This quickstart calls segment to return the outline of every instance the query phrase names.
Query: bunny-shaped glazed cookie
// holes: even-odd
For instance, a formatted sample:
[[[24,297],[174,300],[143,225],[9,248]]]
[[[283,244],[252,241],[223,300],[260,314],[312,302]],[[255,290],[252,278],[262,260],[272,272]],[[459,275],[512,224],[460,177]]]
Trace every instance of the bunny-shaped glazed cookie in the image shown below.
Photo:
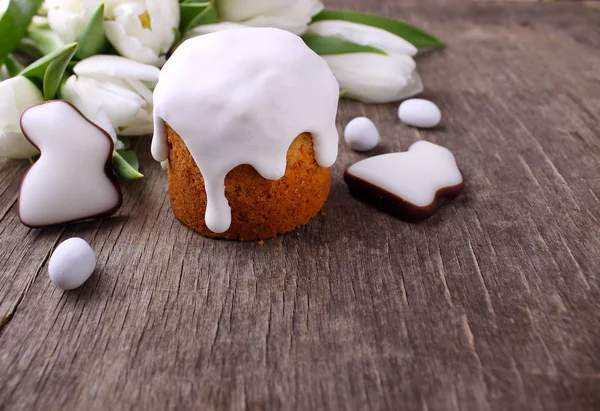
[[[440,206],[442,199],[452,199],[458,196],[464,187],[464,182],[453,155],[448,149],[426,141],[419,141],[411,146],[407,152],[386,154],[373,157],[360,161],[348,168],[344,176],[352,195],[402,219],[413,222],[425,219],[435,213]]]
[[[21,128],[28,140],[40,150],[41,156],[25,175],[21,183],[18,208],[20,221],[28,227],[36,228],[107,216],[117,211],[122,203],[122,195],[118,184],[112,173],[111,160],[114,145],[109,135],[85,118],[76,108],[66,101],[56,100],[31,107],[24,112],[21,118]]]

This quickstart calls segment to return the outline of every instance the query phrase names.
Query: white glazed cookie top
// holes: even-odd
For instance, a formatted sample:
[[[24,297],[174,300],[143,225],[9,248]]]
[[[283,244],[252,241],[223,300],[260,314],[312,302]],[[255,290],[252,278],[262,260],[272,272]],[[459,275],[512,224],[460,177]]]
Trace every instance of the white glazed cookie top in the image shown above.
[[[426,141],[419,141],[410,146],[408,152],[386,154],[373,157],[360,161],[348,168],[347,173],[361,179],[390,193],[417,207],[425,207],[433,204],[437,192],[442,189],[456,186],[462,183],[463,179],[453,155],[448,149]]]
[[[285,176],[287,151],[297,136],[304,132],[312,133],[317,163],[323,167],[331,167],[337,158],[338,136],[335,121],[339,96],[338,83],[324,60],[306,46],[298,36],[282,30],[271,28],[243,28],[214,33],[187,40],[178,48],[162,69],[159,82],[154,92],[154,114],[155,132],[152,144],[152,153],[157,162],[168,159],[168,147],[165,134],[165,121],[182,138],[203,175],[207,199],[205,219],[208,228],[216,233],[225,232],[231,225],[231,211],[224,193],[226,174],[239,165],[250,164],[266,179],[277,180]]]
[[[41,227],[86,219],[109,213],[117,209],[121,203],[121,192],[111,174],[107,174],[106,164],[113,151],[112,139],[102,130],[88,120],[70,104],[59,99],[34,106],[25,111],[21,119],[21,128],[28,138],[41,152],[41,156],[24,176],[21,184],[19,196],[19,213],[21,221],[29,227]]]

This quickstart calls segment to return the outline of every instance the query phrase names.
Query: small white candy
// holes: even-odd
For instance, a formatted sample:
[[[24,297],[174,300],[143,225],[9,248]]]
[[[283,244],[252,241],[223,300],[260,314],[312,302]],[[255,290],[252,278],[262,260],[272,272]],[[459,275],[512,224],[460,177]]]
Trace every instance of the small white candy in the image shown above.
[[[80,238],[74,237],[63,242],[55,249],[49,261],[48,270],[51,282],[56,286],[64,290],[71,290],[79,287],[87,281],[95,269],[96,259],[93,251],[89,244],[84,240]]]
[[[421,99],[408,99],[400,104],[398,112],[398,116],[403,123],[412,126],[420,128],[431,128],[437,126],[441,121],[441,112],[437,105],[429,100]]]
[[[345,129],[344,138],[347,144],[355,151],[369,151],[374,149],[379,144],[380,136],[376,126],[371,120],[365,117],[358,117],[349,122]]]

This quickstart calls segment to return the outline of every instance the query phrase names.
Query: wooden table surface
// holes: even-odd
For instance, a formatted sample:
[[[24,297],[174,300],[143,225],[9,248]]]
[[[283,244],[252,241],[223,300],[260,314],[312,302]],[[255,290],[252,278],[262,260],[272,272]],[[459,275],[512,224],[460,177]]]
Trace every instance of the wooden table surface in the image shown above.
[[[404,150],[422,138],[452,149],[468,184],[463,196],[423,224],[409,225],[351,199],[341,177],[346,166],[364,157],[343,147],[333,174],[332,193],[323,213],[305,228],[262,244],[207,240],[176,221],[170,210],[165,173],[150,159],[148,138],[139,143],[144,181],[124,184],[124,206],[115,218],[43,230],[30,230],[19,224],[14,203],[27,162],[0,161],[0,409],[45,410],[193,409],[314,410],[320,409],[409,410],[557,410],[600,409],[600,12],[595,2],[540,3],[418,0],[335,1],[328,5],[380,13],[409,21],[446,40],[450,47],[417,58],[427,89],[424,95],[439,104],[445,117],[441,128],[421,132],[398,124],[395,105],[370,106],[343,101],[338,122],[340,131],[353,116],[369,115],[381,128],[383,143],[376,153]],[[57,243],[77,235],[91,242],[99,262],[92,279],[77,291],[63,292],[49,284],[46,262]]]

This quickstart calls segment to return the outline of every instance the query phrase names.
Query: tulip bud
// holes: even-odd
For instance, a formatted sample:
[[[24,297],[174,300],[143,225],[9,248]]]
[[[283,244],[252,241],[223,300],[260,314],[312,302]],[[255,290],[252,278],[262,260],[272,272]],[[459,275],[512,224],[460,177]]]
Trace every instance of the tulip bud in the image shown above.
[[[233,29],[245,28],[246,26],[242,24],[229,22],[219,22],[221,23],[202,25],[196,26],[186,33],[184,40],[198,36],[217,32],[222,31]]]
[[[127,136],[133,136],[151,134],[153,130],[152,113],[152,91],[158,80],[159,71],[156,67],[129,60],[123,57],[99,55],[91,57],[80,62],[74,67],[74,75],[68,78],[61,90],[61,96],[73,104],[89,119],[103,129],[116,140],[116,135]]]
[[[347,96],[368,103],[386,103],[405,99],[423,92],[423,87],[420,77],[416,71],[416,64],[412,57],[417,53],[417,49],[411,44],[402,38],[380,28],[344,21],[327,20],[312,23],[308,29],[308,33],[326,37],[331,37],[348,41],[363,46],[375,47],[386,54],[358,52],[360,53],[333,54],[322,56],[328,64],[340,84],[340,88],[349,90]]]
[[[340,88],[349,90],[346,96],[368,103],[387,103],[402,100],[419,94],[424,90],[420,77],[416,71],[416,64],[411,57],[404,55],[391,55],[387,56],[373,53],[350,53],[348,54],[330,55],[322,56],[327,63],[339,82]]]
[[[9,0],[0,0],[0,16],[2,16],[7,9],[9,4]]]
[[[39,153],[37,149],[26,139],[21,130],[20,125],[20,118],[22,113],[28,108],[34,105],[40,104],[44,101],[42,93],[31,81],[21,76],[17,76],[0,82],[0,157],[9,158],[25,158],[32,157]]]
[[[294,33],[300,35],[304,33],[313,16],[319,13],[324,7],[321,1],[317,0],[256,0],[252,1],[244,0],[216,0],[216,5],[220,18],[226,21],[239,22],[249,26],[260,27],[273,27],[283,29]]]
[[[332,37],[352,42],[361,45],[375,47],[389,54],[405,54],[411,56],[415,56],[419,50],[416,47],[401,37],[380,28],[352,22],[337,20],[326,20],[315,22],[309,26],[309,33],[325,37]]]
[[[65,43],[69,43],[75,41],[77,37],[83,30],[95,11],[101,3],[104,3],[105,35],[114,48],[124,57],[147,64],[158,66],[164,63],[166,54],[172,46],[175,39],[174,29],[178,28],[180,19],[179,10],[179,2],[175,0],[89,0],[84,2],[68,0],[47,0],[48,12],[48,21],[53,31],[57,33]]]
[[[113,20],[105,21],[105,32],[106,36],[115,49],[123,56],[142,63],[160,66],[166,61],[165,56],[175,41],[175,31],[178,27],[180,19],[179,10],[179,4],[177,0],[145,0],[143,4],[124,2],[113,9]]]

